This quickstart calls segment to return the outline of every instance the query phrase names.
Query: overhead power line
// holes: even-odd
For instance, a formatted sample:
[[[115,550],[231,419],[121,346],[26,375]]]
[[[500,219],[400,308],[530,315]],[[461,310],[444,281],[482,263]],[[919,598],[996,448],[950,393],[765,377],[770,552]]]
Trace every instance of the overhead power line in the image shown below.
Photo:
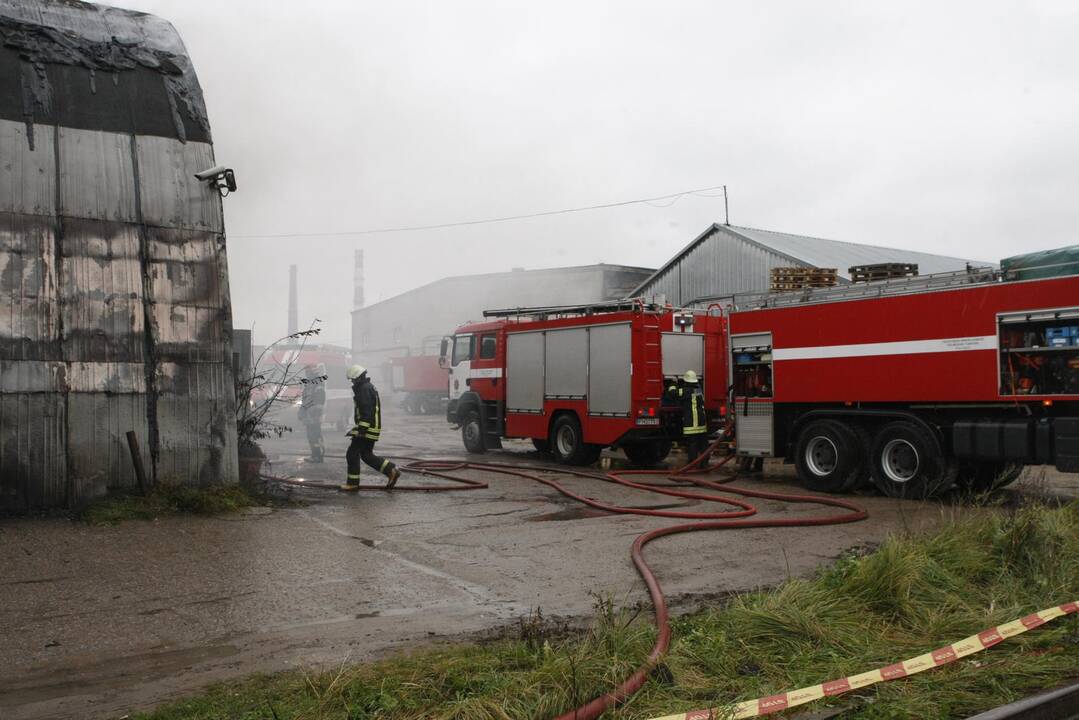
[[[718,197],[722,195],[701,195],[710,191],[726,189],[724,185],[687,190],[659,196],[579,207],[524,214],[444,223],[425,225],[373,228],[350,231],[320,232],[315,233],[305,232],[269,234],[230,235],[234,239],[307,238],[314,237],[338,237],[421,231],[497,223],[613,208],[637,204],[651,204],[668,199],[672,201],[659,207],[669,207],[682,198],[689,195],[700,195],[704,197]]]

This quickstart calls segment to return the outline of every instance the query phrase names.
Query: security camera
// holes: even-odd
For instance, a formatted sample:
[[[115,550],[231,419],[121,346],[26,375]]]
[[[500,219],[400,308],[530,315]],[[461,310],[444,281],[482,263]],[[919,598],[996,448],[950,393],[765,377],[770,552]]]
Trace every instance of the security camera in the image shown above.
[[[194,174],[194,177],[199,180],[205,182],[220,193],[222,198],[237,189],[234,172],[231,168],[227,168],[223,166],[216,166]]]
[[[199,172],[194,175],[198,180],[205,181],[215,179],[224,174],[228,170],[223,166],[215,166],[215,167]]]

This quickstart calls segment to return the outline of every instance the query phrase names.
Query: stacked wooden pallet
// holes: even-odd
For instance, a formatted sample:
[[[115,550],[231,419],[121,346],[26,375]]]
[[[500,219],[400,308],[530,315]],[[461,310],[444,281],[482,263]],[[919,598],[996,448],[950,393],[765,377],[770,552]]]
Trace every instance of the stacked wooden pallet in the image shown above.
[[[812,288],[831,287],[836,285],[838,281],[837,268],[789,267],[776,267],[771,269],[771,292],[782,292]]]
[[[895,278],[912,277],[919,275],[918,265],[909,263],[881,263],[849,267],[849,272],[852,282],[868,282]]]

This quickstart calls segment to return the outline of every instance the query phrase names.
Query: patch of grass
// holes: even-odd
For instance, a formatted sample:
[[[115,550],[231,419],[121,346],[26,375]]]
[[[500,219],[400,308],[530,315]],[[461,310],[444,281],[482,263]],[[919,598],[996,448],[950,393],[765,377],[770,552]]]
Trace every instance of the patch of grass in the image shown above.
[[[92,524],[114,524],[127,520],[150,520],[161,517],[181,514],[210,515],[233,512],[253,506],[266,504],[266,500],[238,485],[200,487],[167,483],[157,484],[146,496],[128,493],[115,493],[93,501],[78,512],[77,517]]]
[[[811,580],[792,580],[773,590],[737,597],[724,606],[676,619],[672,651],[647,685],[627,705],[604,716],[629,720],[722,705],[815,684],[906,659],[1034,611],[1079,598],[1079,503],[1064,508],[1027,507],[991,512],[953,522],[931,535],[892,537],[871,555],[849,555]],[[645,657],[655,636],[647,615],[617,610],[609,600],[597,598],[597,617],[590,632],[567,636],[536,614],[520,624],[521,637],[479,645],[458,645],[419,651],[376,662],[314,672],[260,676],[214,687],[202,694],[137,716],[146,720],[276,719],[281,720],[420,720],[514,720],[551,718],[620,683]],[[850,706],[843,718],[960,718],[1079,676],[1079,618],[1063,618],[990,649],[938,669],[834,698],[826,703]],[[702,534],[702,552],[722,552]]]

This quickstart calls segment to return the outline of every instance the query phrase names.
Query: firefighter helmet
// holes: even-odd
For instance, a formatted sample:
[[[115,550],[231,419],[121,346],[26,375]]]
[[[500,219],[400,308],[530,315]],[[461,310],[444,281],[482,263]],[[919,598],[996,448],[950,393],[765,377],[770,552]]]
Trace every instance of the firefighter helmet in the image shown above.
[[[682,378],[685,383],[690,384],[696,384],[698,381],[698,377],[695,371],[689,370],[684,373]]]
[[[355,380],[363,375],[367,372],[366,368],[357,364],[349,367],[346,372],[347,379],[351,380]]]

